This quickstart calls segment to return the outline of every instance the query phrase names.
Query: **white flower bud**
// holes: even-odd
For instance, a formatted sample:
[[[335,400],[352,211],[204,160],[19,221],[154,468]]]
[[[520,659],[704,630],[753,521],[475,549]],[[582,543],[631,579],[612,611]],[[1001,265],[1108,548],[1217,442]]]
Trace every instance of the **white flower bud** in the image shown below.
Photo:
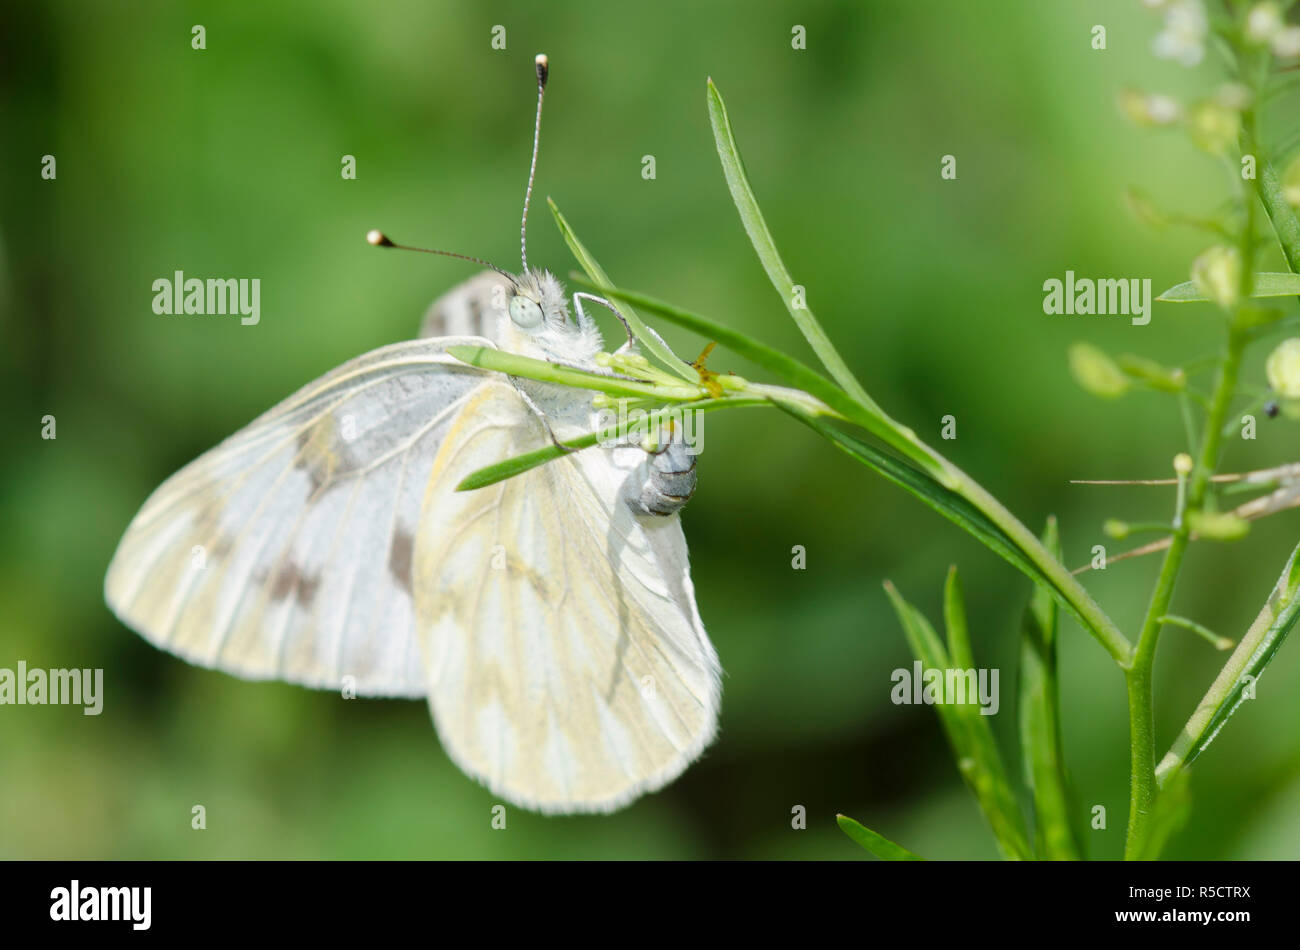
[[[1287,59],[1300,57],[1300,27],[1291,26],[1282,30],[1273,37],[1271,44],[1274,53],[1278,58]]]
[[[1204,57],[1206,39],[1208,34],[1208,19],[1201,0],[1173,0],[1166,9],[1164,29],[1153,41],[1153,51],[1158,58],[1171,59],[1187,67],[1198,65]]]
[[[1246,35],[1248,39],[1259,45],[1268,44],[1285,26],[1279,5],[1274,2],[1262,2],[1253,7],[1248,14],[1246,22]]]
[[[1146,93],[1132,89],[1123,89],[1119,95],[1119,106],[1122,113],[1131,121],[1138,125],[1169,125],[1178,121],[1182,114],[1182,107],[1176,100],[1169,96],[1157,93]]]

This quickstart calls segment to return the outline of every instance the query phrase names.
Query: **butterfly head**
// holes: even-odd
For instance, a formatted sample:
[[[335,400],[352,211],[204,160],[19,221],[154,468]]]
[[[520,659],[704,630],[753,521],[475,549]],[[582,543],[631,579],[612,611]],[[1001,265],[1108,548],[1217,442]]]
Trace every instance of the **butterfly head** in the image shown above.
[[[569,318],[567,303],[562,285],[549,271],[537,269],[527,269],[522,274],[512,278],[513,293],[508,302],[508,311],[513,327],[526,334],[537,335],[562,328],[568,324]]]
[[[509,317],[508,326],[514,335],[506,338],[505,345],[527,355],[574,365],[589,365],[603,346],[601,334],[590,319],[583,319],[580,310],[577,322],[571,318],[568,301],[563,285],[550,271],[528,267],[520,274],[509,277],[512,286],[507,288],[506,310]]]

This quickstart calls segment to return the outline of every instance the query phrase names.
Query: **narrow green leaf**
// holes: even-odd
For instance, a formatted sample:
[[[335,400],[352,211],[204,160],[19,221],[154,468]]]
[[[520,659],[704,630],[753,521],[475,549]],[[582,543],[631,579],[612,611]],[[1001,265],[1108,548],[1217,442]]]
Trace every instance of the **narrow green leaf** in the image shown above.
[[[795,285],[776,248],[745,171],[721,95],[710,78],[707,84],[709,115],[719,156],[727,183],[745,229],[768,276],[801,332],[836,382],[859,403],[880,411],[847,367],[809,308],[796,305]]]
[[[945,646],[924,615],[904,598],[892,582],[886,580],[884,587],[903,628],[906,639],[915,657],[922,662],[923,669],[935,669],[942,672],[950,667],[949,655]],[[944,716],[954,715],[954,706],[944,703],[936,703]]]
[[[1054,651],[1058,634],[1058,619],[1056,605],[1047,592],[1036,586],[1030,597],[1030,611],[1043,635],[1041,640]],[[1057,520],[1054,515],[1049,515],[1041,538],[1045,547],[1051,555],[1059,561],[1062,557],[1062,550]]]
[[[1300,272],[1300,222],[1293,207],[1287,199],[1285,185],[1270,162],[1266,160],[1260,162],[1255,183],[1256,190],[1265,208],[1288,265],[1293,272]],[[1260,155],[1259,149],[1249,136],[1243,136],[1242,149],[1251,154]]]
[[[503,481],[558,458],[569,453],[554,444],[514,457],[477,470],[464,478],[456,487],[455,491],[467,491],[476,490]],[[575,451],[595,445],[598,440],[598,433],[592,432],[577,438],[565,441],[563,445]]]
[[[1300,294],[1300,274],[1281,272],[1259,272],[1254,275],[1254,283],[1250,297],[1257,298],[1291,296]],[[1167,302],[1194,302],[1210,300],[1200,289],[1195,282],[1189,281],[1170,288],[1158,296],[1157,300]]]
[[[963,591],[956,566],[951,565],[946,579],[944,593],[944,619],[950,657],[957,668],[974,668],[973,648],[970,641],[965,609]]]
[[[1082,853],[1077,837],[1064,761],[1060,722],[1057,656],[1059,609],[1049,590],[1036,584],[1023,618],[1020,649],[1019,723],[1025,780],[1032,793],[1035,816],[1035,848],[1042,857],[1053,860],[1076,860]],[[1050,517],[1042,539],[1050,553],[1059,560],[1061,552],[1056,520]]]
[[[861,426],[904,455],[938,481],[943,482],[948,476],[916,437],[914,432],[891,418],[872,402],[860,403],[819,373],[793,358],[725,325],[646,295],[577,280],[578,284],[589,287],[609,297],[633,303],[651,313],[718,343],[774,373],[780,378],[816,397],[849,421]]]
[[[1166,783],[1171,775],[1191,764],[1210,744],[1232,715],[1255,694],[1255,683],[1273,658],[1300,615],[1300,545],[1291,555],[1265,605],[1227,662],[1157,769],[1157,780]]]
[[[838,814],[836,818],[838,825],[847,836],[867,851],[884,860],[893,861],[918,861],[925,860],[914,853],[842,814]]]
[[[982,810],[1004,855],[1012,859],[1028,859],[1032,856],[1022,819],[993,738],[987,716],[982,715],[977,696],[966,695],[963,687],[963,702],[936,702],[934,706],[949,741],[959,770]],[[920,661],[923,671],[936,670],[943,682],[950,679],[955,686],[966,681],[954,664],[940,639],[923,614],[907,602],[890,582],[886,582],[885,588],[902,626],[913,655]]]
[[[819,433],[847,454],[876,471],[970,534],[995,553],[1002,557],[1036,583],[1047,585],[1061,604],[1067,608],[1085,630],[1092,626],[1073,607],[1060,589],[1008,538],[1006,534],[968,501],[904,462],[844,432],[837,427],[788,405],[779,405],[782,409]]]
[[[590,372],[504,351],[491,347],[459,345],[448,347],[447,352],[467,364],[512,375],[579,388],[593,390],[616,396],[682,400],[697,400],[705,397],[705,391],[698,385],[671,388],[661,385]]]
[[[970,746],[977,766],[970,778],[995,833],[1015,851],[1014,857],[1031,857],[1024,820],[992,732],[990,716],[984,715],[982,706],[968,697],[966,703],[955,706],[958,716],[968,733]],[[949,655],[952,668],[978,675],[969,633],[962,589],[957,569],[953,565],[947,576],[944,593],[944,616]]]
[[[685,411],[702,413],[724,408],[740,408],[772,405],[766,399],[743,397],[730,397],[716,400],[702,400],[685,408],[677,404],[658,408],[648,412],[648,420],[639,420],[630,416],[615,427],[597,432],[592,432],[566,441],[562,444],[576,451],[602,442],[618,442],[625,436],[630,428],[643,424],[654,424],[674,414]],[[456,487],[456,491],[476,490],[503,481],[570,453],[553,444],[479,469],[464,478]]]
[[[1176,394],[1186,391],[1187,386],[1187,373],[1181,368],[1167,368],[1149,359],[1131,354],[1121,354],[1117,360],[1118,366],[1125,375],[1158,391]]]
[[[656,336],[650,333],[635,311],[625,303],[617,308],[639,341],[670,370],[688,382],[699,383],[698,375],[694,369],[680,359]],[[603,285],[611,285],[612,281],[576,235],[554,201],[548,197],[548,204],[565,242],[591,280]]]

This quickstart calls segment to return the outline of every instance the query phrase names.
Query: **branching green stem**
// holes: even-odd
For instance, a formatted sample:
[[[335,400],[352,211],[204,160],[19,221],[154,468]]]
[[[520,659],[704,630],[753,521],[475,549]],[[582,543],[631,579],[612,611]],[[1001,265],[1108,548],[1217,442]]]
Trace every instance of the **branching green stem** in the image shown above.
[[[1135,859],[1144,854],[1157,790],[1155,752],[1155,732],[1152,682],[1154,659],[1163,619],[1168,614],[1178,577],[1190,539],[1189,520],[1180,513],[1143,622],[1131,663],[1125,668],[1130,724],[1130,813],[1125,849],[1125,859]],[[1239,239],[1240,265],[1238,301],[1229,327],[1227,349],[1220,363],[1199,450],[1185,501],[1186,511],[1201,510],[1218,460],[1227,418],[1236,389],[1242,356],[1250,335],[1238,322],[1241,307],[1249,299],[1253,282],[1255,204],[1249,192],[1243,196],[1245,219]],[[1243,115],[1243,150],[1249,149],[1253,140],[1254,114]]]
[[[1181,518],[1167,550],[1130,665],[1125,670],[1130,720],[1130,812],[1125,854],[1130,860],[1142,852],[1156,791],[1154,711],[1152,693],[1153,663],[1163,617],[1167,614],[1189,540],[1190,530],[1187,518]],[[1218,458],[1223,427],[1235,389],[1246,335],[1233,329],[1229,335],[1228,349],[1219,371],[1195,469],[1187,495],[1187,509],[1193,511],[1201,509]]]

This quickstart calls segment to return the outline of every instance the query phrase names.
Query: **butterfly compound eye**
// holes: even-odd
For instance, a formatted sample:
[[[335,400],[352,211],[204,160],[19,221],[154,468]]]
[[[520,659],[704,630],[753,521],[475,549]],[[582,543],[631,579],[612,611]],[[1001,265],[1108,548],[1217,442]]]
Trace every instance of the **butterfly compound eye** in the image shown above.
[[[543,321],[543,314],[539,305],[534,301],[522,295],[514,295],[509,302],[509,314],[514,324],[521,329],[529,330],[539,328]]]

